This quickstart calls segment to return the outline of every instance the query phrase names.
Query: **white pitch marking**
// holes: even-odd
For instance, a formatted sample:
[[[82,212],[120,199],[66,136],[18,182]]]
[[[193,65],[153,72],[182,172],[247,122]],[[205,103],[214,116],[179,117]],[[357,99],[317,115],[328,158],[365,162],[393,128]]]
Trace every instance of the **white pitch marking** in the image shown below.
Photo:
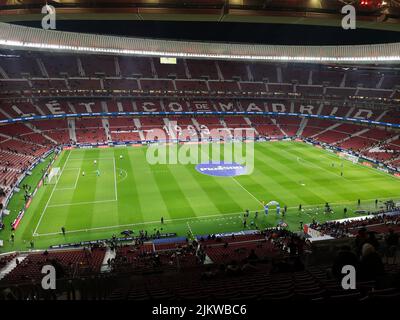
[[[222,221],[225,217],[233,216],[244,213],[244,209],[242,212],[230,213],[223,213],[208,215],[197,217],[170,219],[164,220],[164,222],[186,221],[190,221],[194,222],[205,219],[208,220],[207,218],[219,217]],[[139,225],[158,224],[161,222],[157,221],[149,221],[147,222],[142,222],[129,224],[109,226],[101,227],[89,228],[77,230],[66,231],[66,233],[72,233],[85,232],[95,230],[111,229],[123,227],[135,226]],[[303,206],[303,209],[308,208],[314,208],[325,205],[323,204],[317,204],[313,205],[309,205]],[[52,233],[36,234],[36,236],[47,236],[60,234],[60,232],[54,232]],[[344,202],[330,203],[332,205],[342,205],[346,203],[355,203],[355,201],[342,201]],[[380,198],[380,200],[393,199],[393,197],[388,197],[386,198]],[[368,201],[375,200],[375,197],[370,199],[363,199],[363,201]],[[297,206],[292,206],[287,209],[294,209],[299,207]],[[250,213],[255,212],[260,210],[250,210]],[[305,212],[307,214],[311,217],[311,215]],[[109,202],[114,201],[113,199]]]
[[[77,184],[80,174],[81,169],[79,168],[75,168],[73,169],[78,169],[78,174],[75,182],[73,187],[69,187],[59,188],[56,189],[57,191],[62,190],[75,190],[77,186]],[[68,169],[64,169],[66,170],[70,170],[70,168],[66,168]]]
[[[194,236],[192,229],[190,226],[189,222],[186,222],[188,228],[191,235]]]
[[[386,173],[382,171],[376,169],[372,167],[365,166],[359,163],[353,163],[352,161],[345,159],[348,163],[350,165],[351,165],[369,170],[375,173],[380,174],[386,177],[391,177],[391,178],[396,180],[399,181],[399,178],[391,174]],[[337,160],[341,160],[341,158],[335,154],[332,154],[328,152],[327,152],[322,155],[323,156],[329,156],[333,157]],[[355,180],[356,179],[351,179],[351,181]]]
[[[114,174],[114,181],[115,195],[115,199],[117,202],[118,198],[117,185],[117,177],[116,166],[115,157],[113,158]]]
[[[149,221],[147,222],[142,222],[129,224],[119,225],[100,227],[90,228],[75,230],[68,231],[65,233],[72,233],[85,232],[93,230],[112,229],[114,228],[125,227],[140,225],[157,224],[161,223],[158,221]],[[164,222],[186,221],[197,220],[203,220],[212,217],[221,217],[222,220],[224,218],[220,215],[229,216],[238,215],[244,213],[244,211],[242,212],[233,213],[221,214],[217,214],[198,217],[185,218],[169,219],[164,220]],[[37,236],[41,236],[56,235],[61,233],[59,232],[52,232],[54,233],[37,234]],[[256,210],[252,211],[249,212],[255,212]]]
[[[33,233],[33,234],[37,234],[37,230],[41,222],[45,212],[47,209],[49,205],[51,199],[57,186],[60,179],[58,179],[55,184],[47,202],[43,211],[42,212],[37,225]],[[71,154],[71,151],[68,155],[68,156],[60,173],[60,178],[65,168]]]
[[[250,192],[241,184],[233,177],[231,178],[244,190],[251,196],[259,203],[262,204],[262,203],[263,202],[258,199]]]
[[[77,185],[80,175],[81,170],[82,169],[78,168],[78,174],[75,182],[74,189],[76,189]]]
[[[125,169],[117,168],[115,168],[119,171],[124,173],[122,177],[116,182],[119,183],[120,183],[127,179],[127,177],[128,175],[126,170]]]
[[[70,161],[79,160],[79,161],[92,160],[112,160],[115,158],[74,158],[70,159]]]
[[[91,204],[104,203],[111,202],[115,202],[118,200],[112,199],[108,200],[101,200],[97,201],[79,202],[75,203],[61,204],[56,204],[47,206],[50,208],[55,207],[57,207],[71,206],[76,205]]]

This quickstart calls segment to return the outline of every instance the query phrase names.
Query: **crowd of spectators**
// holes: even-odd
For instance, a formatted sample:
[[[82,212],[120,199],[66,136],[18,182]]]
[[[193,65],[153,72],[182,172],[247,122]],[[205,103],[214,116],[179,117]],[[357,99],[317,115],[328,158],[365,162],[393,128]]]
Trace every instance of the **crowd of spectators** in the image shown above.
[[[126,271],[131,271],[135,269],[141,271],[147,269],[161,268],[167,266],[176,266],[179,264],[178,260],[183,264],[190,259],[190,263],[195,265],[200,264],[203,257],[196,241],[183,243],[172,249],[155,251],[152,246],[150,248],[143,243],[144,240],[136,239],[133,244],[126,245],[116,244],[114,245],[113,250],[115,250],[115,257],[107,260],[108,267],[117,272]]]
[[[315,221],[310,224],[310,228],[318,231],[325,235],[329,235],[335,238],[339,238],[351,236],[359,229],[363,228],[367,228],[374,225],[400,225],[400,214],[394,215],[390,215],[383,213],[370,216],[360,220],[333,221],[329,221],[324,223],[319,223]],[[392,211],[399,212],[400,208],[397,208]]]
[[[276,247],[292,256],[297,255],[302,255],[305,251],[309,245],[309,243],[306,238],[298,234],[283,228],[274,228],[272,229],[268,229],[264,231],[266,239],[272,242]]]

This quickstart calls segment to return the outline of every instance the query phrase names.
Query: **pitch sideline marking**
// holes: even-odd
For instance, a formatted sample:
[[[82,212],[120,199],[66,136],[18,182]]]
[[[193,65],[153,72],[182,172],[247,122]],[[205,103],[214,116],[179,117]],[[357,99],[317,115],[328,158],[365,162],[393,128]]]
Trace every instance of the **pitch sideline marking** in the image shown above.
[[[45,212],[47,209],[49,205],[51,199],[57,186],[60,179],[58,179],[55,184],[47,202],[46,203],[44,210],[42,212],[37,225],[33,233],[34,235],[37,234],[37,230],[41,222]],[[71,150],[67,158],[61,171],[60,176],[61,177],[64,170],[71,154]]]
[[[73,158],[68,161],[74,161],[78,160],[82,161],[89,160],[112,160],[115,158]]]
[[[72,233],[85,232],[94,230],[111,229],[122,227],[134,226],[138,225],[157,224],[161,223],[158,221],[148,221],[146,222],[141,222],[129,224],[119,225],[100,227],[81,229],[76,230],[66,231],[66,233]],[[228,219],[223,216],[231,216],[238,215],[244,213],[244,211],[240,212],[223,214],[216,214],[198,217],[181,218],[171,219],[167,219],[163,221],[166,222],[185,221],[192,220],[203,220],[209,218],[215,217],[219,217],[222,219]],[[43,236],[56,235],[61,233],[59,232],[52,232],[54,233],[37,234],[34,236]],[[258,210],[254,210],[253,212],[254,212]]]
[[[66,231],[66,233],[73,233],[86,232],[96,230],[113,229],[122,227],[126,227],[140,225],[144,225],[159,224],[159,221],[148,221],[146,222],[141,222],[129,224],[119,225],[100,227],[80,229],[76,230]],[[183,218],[169,219],[163,220],[166,222],[202,220],[209,218],[218,217],[221,219],[225,219],[225,217],[234,216],[240,214],[242,214],[246,211],[242,210],[244,211],[233,213],[224,213],[195,217]],[[51,233],[46,233],[42,234],[34,233],[33,235],[37,237],[42,236],[59,235],[61,232],[53,232]],[[325,204],[316,204],[312,205],[308,205],[302,207],[304,208],[316,208],[320,206],[322,207]],[[341,202],[331,203],[331,205],[342,205],[346,203],[351,203],[356,201],[345,201]],[[386,198],[380,198],[380,200],[393,199],[393,197],[388,197]],[[375,200],[375,197],[370,199],[365,199],[362,201],[368,201]],[[297,206],[292,206],[287,209],[294,209],[299,207]],[[255,212],[260,210],[250,210],[250,212]],[[302,212],[311,216],[308,212]],[[238,217],[241,218],[241,216]]]

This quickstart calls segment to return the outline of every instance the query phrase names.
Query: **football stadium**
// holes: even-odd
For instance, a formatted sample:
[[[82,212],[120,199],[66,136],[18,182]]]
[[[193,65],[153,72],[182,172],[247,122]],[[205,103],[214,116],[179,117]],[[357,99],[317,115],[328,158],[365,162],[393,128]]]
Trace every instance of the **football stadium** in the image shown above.
[[[188,3],[176,1],[0,1],[0,300],[57,300],[216,301],[220,299],[289,302],[367,302],[400,301],[400,1],[334,1],[238,1],[200,0]],[[347,31],[341,18],[355,10],[357,29]],[[270,34],[257,37],[256,30]]]

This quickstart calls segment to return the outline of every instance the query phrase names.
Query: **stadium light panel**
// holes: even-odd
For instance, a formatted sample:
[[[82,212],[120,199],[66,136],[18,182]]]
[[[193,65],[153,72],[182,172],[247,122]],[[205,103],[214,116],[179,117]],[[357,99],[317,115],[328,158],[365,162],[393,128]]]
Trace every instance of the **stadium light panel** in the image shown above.
[[[168,57],[160,57],[160,63],[163,64],[177,64],[177,60],[176,58]]]

